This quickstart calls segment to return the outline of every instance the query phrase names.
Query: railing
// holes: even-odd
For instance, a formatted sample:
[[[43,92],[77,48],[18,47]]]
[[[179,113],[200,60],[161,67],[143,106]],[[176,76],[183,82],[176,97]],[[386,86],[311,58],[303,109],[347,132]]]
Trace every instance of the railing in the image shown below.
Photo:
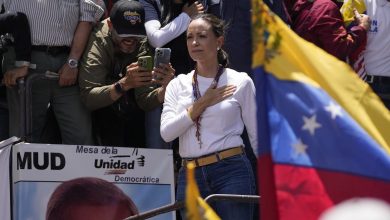
[[[216,201],[227,201],[225,200],[237,202],[252,203],[259,203],[260,196],[254,195],[246,195],[226,194],[213,194],[206,197],[205,202],[210,203]],[[184,202],[176,202],[176,203],[164,206],[148,211],[139,214],[134,216],[129,217],[123,220],[141,220],[146,219],[162,214],[181,209],[185,207],[185,206]]]
[[[60,74],[48,71],[44,74],[33,74],[29,75],[25,78],[18,79],[18,86],[19,92],[18,90],[20,101],[19,99],[20,105],[20,136],[26,141],[31,141],[31,134],[33,125],[32,124],[32,99],[31,95],[32,85],[36,80],[58,80]]]

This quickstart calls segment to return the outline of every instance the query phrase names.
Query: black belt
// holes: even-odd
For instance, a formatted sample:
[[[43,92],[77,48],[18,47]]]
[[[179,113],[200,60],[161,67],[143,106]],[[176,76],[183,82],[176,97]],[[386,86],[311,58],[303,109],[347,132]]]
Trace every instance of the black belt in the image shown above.
[[[65,53],[69,53],[70,51],[70,47],[66,46],[53,46],[39,45],[37,46],[33,45],[32,48],[33,51],[37,51],[46,52],[46,53],[54,56],[57,55]]]
[[[390,77],[386,76],[379,76],[371,75],[367,75],[365,81],[370,84],[389,84],[390,86]]]

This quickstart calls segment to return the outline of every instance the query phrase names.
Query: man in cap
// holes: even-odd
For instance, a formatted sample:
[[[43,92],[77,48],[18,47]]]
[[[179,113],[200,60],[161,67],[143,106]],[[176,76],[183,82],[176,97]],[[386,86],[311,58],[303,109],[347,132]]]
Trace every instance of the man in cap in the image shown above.
[[[93,123],[95,135],[99,145],[142,147],[145,143],[143,110],[151,110],[161,105],[164,99],[165,88],[174,75],[174,69],[169,65],[164,65],[153,70],[154,74],[158,76],[153,79],[151,71],[139,66],[137,61],[140,56],[153,56],[153,51],[147,41],[144,25],[145,15],[144,9],[138,1],[130,0],[120,0],[113,5],[109,17],[101,22],[91,34],[88,45],[81,61],[79,81],[83,103],[93,112]]]

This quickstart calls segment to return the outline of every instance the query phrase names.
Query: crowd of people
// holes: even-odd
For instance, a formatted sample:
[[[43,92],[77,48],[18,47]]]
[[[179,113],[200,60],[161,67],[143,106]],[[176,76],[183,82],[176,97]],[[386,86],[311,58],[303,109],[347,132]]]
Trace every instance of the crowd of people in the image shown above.
[[[9,123],[2,121],[2,127],[9,125],[9,129],[0,129],[1,137],[22,136],[21,125],[22,105],[18,85],[19,79],[33,80],[30,97],[31,110],[28,114],[32,120],[31,134],[27,134],[30,142],[41,143],[46,141],[49,108],[53,112],[60,136],[59,142],[65,144],[158,148],[174,148],[179,158],[180,166],[194,161],[196,167],[195,174],[202,196],[219,193],[226,193],[251,195],[256,194],[256,158],[257,144],[255,86],[251,78],[251,58],[252,54],[250,0],[232,0],[138,0],[32,0],[28,1],[0,0],[5,12],[0,15],[0,34],[10,33],[13,37],[13,42],[2,55],[3,84],[7,87]],[[390,40],[387,36],[390,25],[389,0],[366,0],[367,15],[355,12],[355,26],[345,27],[338,3],[331,0],[285,0],[269,2],[270,7],[284,19],[296,33],[343,61],[350,62],[349,57],[356,53],[363,54],[365,60],[366,80],[390,109]],[[213,207],[223,219],[253,219],[253,205],[222,202]],[[150,69],[141,66],[138,59],[145,56],[154,56],[156,48],[164,47],[172,49],[170,62]],[[178,172],[177,200],[184,200],[186,183],[185,170],[182,166]],[[47,73],[53,74],[58,78],[48,79]],[[184,219],[186,214],[183,209],[181,213]]]

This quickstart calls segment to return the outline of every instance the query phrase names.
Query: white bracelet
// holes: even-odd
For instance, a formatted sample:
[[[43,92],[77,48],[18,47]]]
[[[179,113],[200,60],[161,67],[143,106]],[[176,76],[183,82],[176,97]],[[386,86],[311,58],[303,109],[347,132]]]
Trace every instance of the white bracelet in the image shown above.
[[[29,67],[30,66],[30,62],[26,61],[15,61],[15,66],[18,67],[25,67],[25,66]]]

